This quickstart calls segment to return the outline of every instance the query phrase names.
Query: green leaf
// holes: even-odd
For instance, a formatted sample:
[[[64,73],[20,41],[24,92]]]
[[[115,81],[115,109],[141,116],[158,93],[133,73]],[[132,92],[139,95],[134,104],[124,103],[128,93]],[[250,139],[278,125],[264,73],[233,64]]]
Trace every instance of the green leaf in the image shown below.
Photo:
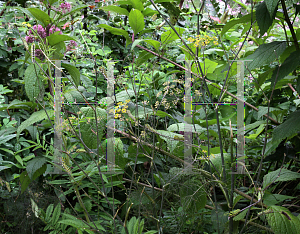
[[[142,12],[144,16],[151,16],[155,14],[158,14],[158,12],[154,10],[151,9],[151,8],[147,8]]]
[[[299,118],[300,110],[299,110],[292,113],[287,117],[286,121],[274,129],[272,141],[275,142],[280,142],[284,139],[286,138],[290,138],[298,133],[299,130],[300,132],[300,123]]]
[[[273,14],[271,17],[269,13],[265,2],[263,2],[257,5],[256,13],[256,17],[257,23],[259,27],[260,31],[261,36],[262,35],[266,32],[267,32],[270,27],[273,23],[273,19],[275,18],[275,14]],[[275,11],[273,12],[276,13]]]
[[[19,138],[20,133],[29,126],[34,124],[35,123],[43,120],[46,119],[50,118],[54,116],[54,110],[52,110],[46,109],[47,113],[46,114],[45,110],[41,110],[33,113],[28,119],[23,122],[22,123],[18,128],[17,131],[17,138]]]
[[[139,66],[143,64],[147,61],[153,57],[155,56],[153,54],[148,52],[149,51],[141,51],[138,58],[136,62],[136,65]]]
[[[139,0],[130,0],[132,4],[133,8],[134,8],[142,12],[143,10],[144,12],[144,7],[142,2]]]
[[[281,202],[288,199],[293,199],[296,197],[289,196],[278,194],[269,194],[265,193],[263,197],[263,203],[268,206],[271,206]]]
[[[145,28],[144,16],[143,15],[140,11],[136,9],[132,9],[129,14],[129,24],[134,32],[135,36],[136,35]]]
[[[252,19],[254,22],[255,18],[255,14],[250,14],[252,13],[249,14],[244,16],[239,19],[230,20],[230,21],[226,23],[222,30],[221,35],[222,37],[229,29],[238,24],[244,23],[251,22],[251,15],[252,15]]]
[[[42,167],[35,171],[35,172],[32,177],[32,181],[36,179],[44,173],[45,173],[45,172],[47,168],[47,164],[44,164]]]
[[[22,165],[20,166],[23,166],[23,162],[22,158],[18,155],[15,155],[16,160]]]
[[[202,62],[201,61],[200,65],[205,75],[209,73],[213,73],[216,68],[218,64],[218,63],[212,61],[206,58],[205,59],[204,63]]]
[[[263,66],[263,65],[272,63],[273,61],[283,53],[286,47],[286,42],[284,41],[275,41],[270,43],[261,45],[256,49],[254,53],[244,59],[245,60],[253,60],[252,62],[248,62],[248,68],[250,71],[259,67]],[[244,72],[247,73],[247,70]]]
[[[42,81],[39,77],[40,68],[39,66],[34,64],[30,64],[27,68],[24,74],[25,88],[26,93],[31,102],[35,102],[38,98],[40,102],[43,98],[45,90],[44,85]]]
[[[73,81],[77,88],[80,83],[80,73],[78,69],[74,66],[70,64],[62,63],[61,66],[67,70],[71,76]]]
[[[71,37],[67,35],[55,34],[51,34],[50,36],[46,37],[48,41],[50,46],[53,46],[61,42],[73,40],[76,41],[78,40],[74,37]]]
[[[38,8],[28,8],[27,10],[31,13],[33,17],[39,21],[41,21],[44,27],[51,23],[51,19],[52,20],[48,15],[48,14]]]
[[[274,14],[277,7],[278,3],[279,0],[265,0],[265,3],[269,13],[269,14],[271,18]]]
[[[194,180],[189,180],[185,182],[180,186],[180,191],[179,191],[183,209],[187,212],[189,213],[193,213],[198,211],[203,208],[204,208],[207,200],[205,189],[203,188],[203,184],[200,183],[200,181]]]
[[[26,190],[29,185],[31,181],[28,175],[27,171],[23,171],[20,176],[19,179],[20,177],[21,189],[21,193],[22,193]]]
[[[276,84],[278,82],[285,77],[295,70],[300,64],[300,51],[298,50],[290,54],[286,60],[285,60],[281,66],[277,66],[274,71],[272,75],[271,81],[271,88],[272,86],[273,88],[276,79]],[[278,74],[278,78],[277,76],[277,72]]]
[[[296,217],[286,208],[278,206],[272,206],[266,211],[265,211],[267,219],[268,222],[275,234],[284,234],[295,233],[299,233],[300,227],[300,220]]]
[[[264,190],[265,188],[273,183],[280,181],[288,181],[295,180],[299,178],[300,178],[300,173],[294,172],[283,168],[281,169],[279,168],[278,170],[271,172],[264,176],[263,181],[263,186]]]
[[[124,8],[118,6],[110,5],[111,6],[106,6],[99,8],[105,11],[110,11],[123,15],[129,16],[129,12]]]
[[[78,229],[80,229],[84,227],[84,228],[88,228],[88,226],[82,221],[78,219],[77,220],[65,219],[67,220],[62,220],[57,223],[59,223],[68,225],[74,227]]]
[[[46,158],[44,157],[36,157],[34,158],[30,161],[27,163],[27,165],[26,169],[28,173],[30,179],[32,179],[35,172],[43,166],[46,162]]]
[[[135,94],[134,90],[129,89],[127,90],[122,91],[117,94],[116,95],[116,101],[119,102],[124,102],[129,99],[130,101],[131,97],[134,97],[135,95]]]
[[[185,131],[185,129],[187,126],[189,130],[191,128],[193,133],[201,133],[205,131],[207,131],[205,130],[207,129],[202,127],[197,124],[194,125],[185,123],[176,123],[178,124],[173,124],[168,127],[167,130],[170,131]]]
[[[53,204],[50,204],[47,209],[46,212],[45,221],[48,223],[50,221],[50,217],[52,213],[54,206]]]
[[[177,146],[180,141],[178,140],[174,140],[175,136],[179,137],[177,138],[184,137],[180,134],[174,133],[170,131],[161,130],[157,130],[158,133],[162,135],[158,135],[158,137],[159,137],[165,141],[166,141],[167,145],[167,146],[169,149],[170,153],[172,153]],[[167,137],[164,137],[165,136]],[[173,139],[170,139],[171,138]]]
[[[173,30],[174,29],[171,29],[165,32],[161,35],[161,43],[163,44],[167,44],[172,42],[180,38],[178,36]],[[176,30],[181,37],[182,35],[185,30],[184,28],[175,27]]]
[[[61,207],[60,203],[58,203],[53,212],[53,214],[51,220],[52,225],[53,225],[55,226],[60,216],[61,212]]]
[[[126,39],[130,40],[129,35],[128,37],[128,32],[122,29],[114,28],[108,25],[104,24],[100,24],[97,26],[105,29],[111,32],[112,34],[117,35],[123,35]]]
[[[87,147],[91,149],[96,149],[98,145],[97,136],[95,135],[96,131],[96,123],[95,114],[92,108],[90,107],[83,107],[80,109],[82,113],[81,116],[84,122],[80,124],[81,135],[83,140]],[[100,142],[101,142],[101,140],[104,135],[104,131],[106,128],[107,117],[106,110],[105,110],[98,107],[96,109],[97,117],[98,134]]]

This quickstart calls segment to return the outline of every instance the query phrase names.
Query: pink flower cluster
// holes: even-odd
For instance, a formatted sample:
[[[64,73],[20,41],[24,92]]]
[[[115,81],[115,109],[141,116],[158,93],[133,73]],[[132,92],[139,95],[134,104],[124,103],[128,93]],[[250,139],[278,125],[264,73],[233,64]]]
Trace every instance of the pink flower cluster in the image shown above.
[[[68,44],[66,48],[66,52],[69,51],[71,51],[75,46],[76,48],[77,44],[75,41],[71,40],[69,44]]]
[[[33,29],[29,31],[29,35],[25,37],[27,43],[31,43],[35,41],[39,41],[39,39],[35,37],[32,31],[32,30],[37,31],[38,34],[42,39],[58,31],[62,34],[61,30],[57,27],[48,25],[45,29],[44,29],[42,25],[35,25],[31,28]]]
[[[64,14],[68,11],[69,13],[71,10],[71,4],[67,2],[63,3],[61,3],[60,7],[62,11],[63,15]]]

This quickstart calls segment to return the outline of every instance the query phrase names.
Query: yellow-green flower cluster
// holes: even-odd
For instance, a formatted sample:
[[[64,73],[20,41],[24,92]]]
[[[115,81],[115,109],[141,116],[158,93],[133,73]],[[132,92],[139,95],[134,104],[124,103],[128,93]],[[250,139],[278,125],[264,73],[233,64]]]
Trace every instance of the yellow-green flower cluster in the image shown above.
[[[207,150],[202,150],[203,155],[198,158],[198,159],[203,160],[209,160],[210,157],[206,154],[207,152]],[[215,155],[213,154],[209,155],[213,158],[215,158]]]
[[[214,43],[212,44],[216,45],[218,44],[218,40],[216,36],[209,37],[211,36],[207,35],[198,35],[197,34],[196,39],[195,39],[191,37],[188,38],[188,41],[195,44],[193,45],[196,47],[200,46],[203,47],[209,45],[210,43]]]
[[[123,116],[120,114],[128,112],[127,111],[128,105],[127,105],[130,101],[131,100],[126,100],[125,103],[121,102],[119,102],[118,101],[117,106],[113,107],[115,108],[109,111],[110,113],[114,113],[115,120],[116,119],[120,118]]]
[[[23,22],[22,25],[26,25],[27,27],[31,27],[31,25],[29,23],[25,22]]]

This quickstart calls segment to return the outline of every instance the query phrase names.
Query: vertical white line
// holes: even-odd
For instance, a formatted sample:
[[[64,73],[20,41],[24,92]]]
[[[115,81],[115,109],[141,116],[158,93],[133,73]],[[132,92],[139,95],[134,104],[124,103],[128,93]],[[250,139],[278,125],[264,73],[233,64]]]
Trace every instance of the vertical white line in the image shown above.
[[[62,158],[61,154],[62,146],[62,118],[61,114],[62,102],[61,81],[61,60],[55,60],[55,84],[54,93],[55,91],[54,98],[54,110],[55,114],[54,135],[54,162],[61,165],[62,163]],[[62,173],[62,170],[57,167],[54,167],[54,173],[57,174]]]
[[[244,109],[244,62],[243,60],[238,60],[237,63],[237,97],[243,101],[237,100],[237,160],[245,165],[245,160],[244,158],[240,160],[239,159],[239,158],[244,157]],[[245,173],[245,169],[242,165],[238,164],[237,165],[237,174],[243,174]]]
[[[107,159],[107,171],[110,172],[114,172],[115,164],[114,137],[114,132],[115,126],[114,113],[113,113],[115,97],[114,92],[114,86],[115,82],[114,75],[114,64],[112,61],[108,61],[107,64],[107,126],[112,128],[107,128]]]
[[[191,115],[192,105],[191,84],[191,61],[189,60],[185,63],[187,69],[185,73],[185,88],[184,105],[185,109],[184,120],[185,125],[184,130],[184,160],[189,163],[191,164],[193,163],[192,152],[192,122]],[[185,166],[185,171],[191,173],[193,168],[189,166]]]

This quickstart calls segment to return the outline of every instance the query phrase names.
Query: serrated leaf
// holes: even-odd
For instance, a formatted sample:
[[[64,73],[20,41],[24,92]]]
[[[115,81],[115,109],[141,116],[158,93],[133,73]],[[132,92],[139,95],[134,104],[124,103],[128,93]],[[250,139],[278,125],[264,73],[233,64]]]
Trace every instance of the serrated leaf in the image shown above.
[[[111,6],[106,6],[99,8],[105,11],[110,11],[123,15],[129,16],[129,12],[124,8],[118,6],[110,5]]]
[[[283,53],[286,47],[286,42],[284,41],[275,41],[270,43],[261,45],[256,49],[254,53],[245,58],[244,60],[252,60],[254,61],[248,63],[248,68],[250,71],[259,67],[263,66],[263,65],[272,63],[273,61]],[[247,70],[244,72],[247,73]]]
[[[295,180],[299,178],[300,178],[300,173],[294,172],[283,168],[279,168],[278,170],[271,172],[264,176],[263,181],[263,186],[264,190],[265,188],[273,183],[280,181],[288,181]]]
[[[257,23],[259,27],[260,31],[261,36],[262,35],[266,32],[267,32],[270,27],[273,23],[273,19],[275,18],[275,14],[274,13],[271,17],[269,13],[265,2],[261,2],[263,3],[258,4],[256,11],[256,17]]]
[[[45,111],[46,110],[41,110],[33,113],[28,119],[23,122],[22,123],[18,128],[17,131],[17,138],[19,138],[20,133],[29,126],[35,123],[43,120],[46,119],[50,118],[54,116],[54,110],[52,109],[53,110],[46,109],[47,113],[47,115]]]
[[[136,35],[145,28],[144,16],[143,15],[140,11],[136,9],[132,9],[129,14],[129,24],[134,32],[135,36]]]
[[[149,51],[141,51],[138,58],[136,62],[136,65],[139,66],[143,64],[147,61],[153,57],[155,56],[153,54],[148,52]]]
[[[28,173],[30,179],[33,179],[33,176],[35,172],[43,166],[46,162],[46,158],[44,157],[37,157],[33,158],[31,161],[30,160],[27,164],[26,170]]]
[[[299,233],[300,227],[300,220],[291,213],[287,208],[276,206],[271,206],[266,215],[267,219],[268,222],[275,234],[284,234],[295,233]]]
[[[0,137],[0,145],[5,143],[10,140],[16,137],[17,134],[11,134],[9,135],[5,135]]]
[[[80,83],[80,73],[78,69],[74,66],[70,64],[68,64],[62,63],[61,66],[67,70],[71,76],[73,81],[76,86],[77,88]]]
[[[277,194],[267,194],[265,193],[263,197],[263,203],[268,206],[271,206],[279,203],[285,200],[290,199],[294,199],[295,197],[285,195]]]
[[[24,74],[25,88],[26,93],[31,102],[35,102],[37,98],[38,99],[40,100],[43,98],[45,89],[42,81],[39,77],[40,68],[38,65],[34,64],[30,64],[27,68]]]
[[[204,128],[200,126],[197,124],[194,125],[185,123],[176,123],[178,124],[173,124],[168,127],[167,130],[170,131],[185,131],[186,128],[191,129],[193,133],[201,133],[207,130],[205,129],[207,128]]]
[[[265,3],[269,13],[270,17],[271,17],[273,16],[278,4],[278,1],[280,0],[265,0]]]
[[[271,81],[271,87],[273,88],[276,79],[276,83],[278,82],[295,70],[300,64],[300,51],[298,50],[293,52],[287,57],[281,66],[277,66],[274,71],[272,75]],[[276,78],[277,76],[277,80]]]

